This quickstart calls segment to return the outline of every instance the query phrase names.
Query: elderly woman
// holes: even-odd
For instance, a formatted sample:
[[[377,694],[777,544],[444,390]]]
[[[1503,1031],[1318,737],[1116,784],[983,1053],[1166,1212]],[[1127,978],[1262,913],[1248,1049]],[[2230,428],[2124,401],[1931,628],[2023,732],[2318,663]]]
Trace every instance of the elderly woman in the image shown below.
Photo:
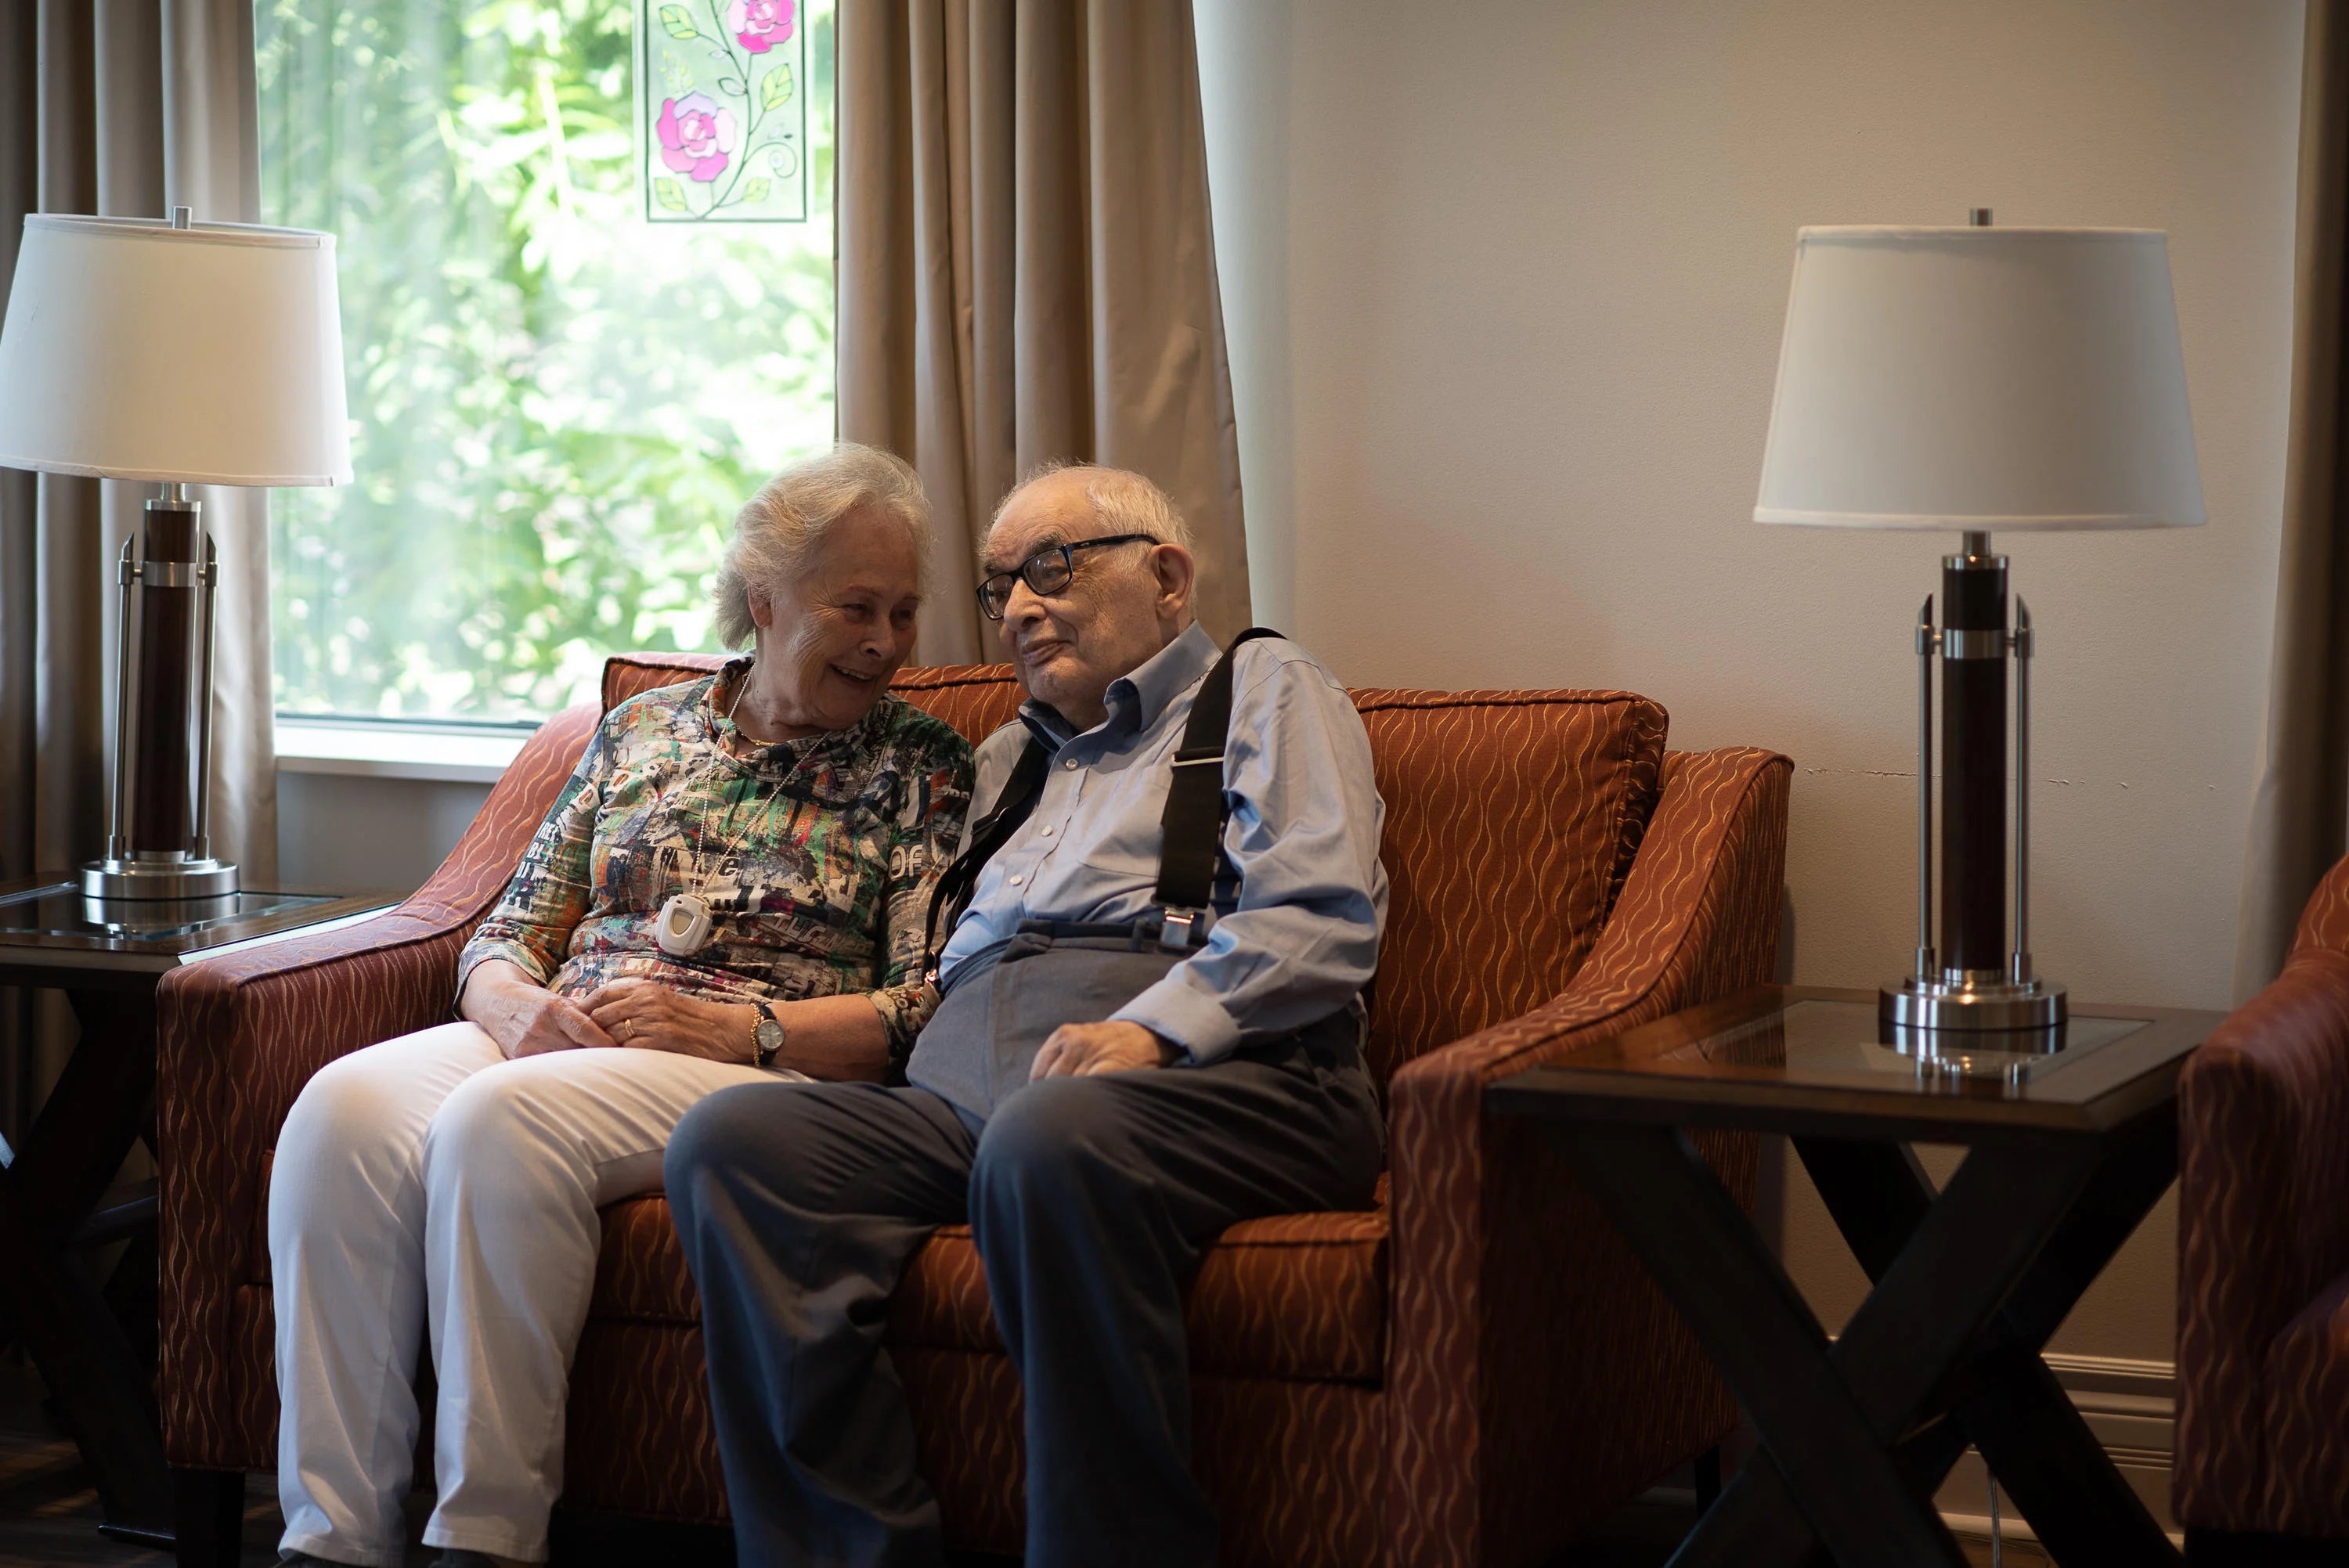
[[[971,783],[970,752],[957,732],[886,692],[911,647],[928,541],[927,507],[913,470],[881,451],[844,444],[772,480],[741,510],[716,589],[721,634],[755,650],[710,676],[642,695],[607,714],[531,844],[501,903],[461,953],[455,1022],[355,1051],[318,1072],[295,1103],[276,1146],[268,1234],[276,1302],[283,1553],[295,1561],[398,1565],[420,1409],[411,1385],[427,1322],[437,1380],[436,1507],[423,1537],[447,1564],[543,1561],[550,1509],[561,1487],[566,1383],[595,1277],[601,1204],[658,1187],[670,1130],[690,1105],[719,1088],[777,1078],[881,1078],[905,1056],[936,996],[921,979],[927,899],[957,842]]]

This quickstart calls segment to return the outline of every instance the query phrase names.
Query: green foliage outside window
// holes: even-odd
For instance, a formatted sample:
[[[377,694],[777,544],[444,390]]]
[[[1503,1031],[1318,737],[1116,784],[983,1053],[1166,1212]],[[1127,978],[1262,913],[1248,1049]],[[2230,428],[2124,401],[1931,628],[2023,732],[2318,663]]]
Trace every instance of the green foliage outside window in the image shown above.
[[[281,490],[272,496],[276,687],[281,710],[514,719],[544,714],[592,690],[605,654],[626,648],[714,648],[707,592],[733,511],[775,468],[829,444],[833,431],[831,5],[800,5],[808,37],[810,222],[737,226],[646,224],[637,183],[632,0],[262,0],[257,15],[264,220],[336,233],[357,484],[331,490]]]

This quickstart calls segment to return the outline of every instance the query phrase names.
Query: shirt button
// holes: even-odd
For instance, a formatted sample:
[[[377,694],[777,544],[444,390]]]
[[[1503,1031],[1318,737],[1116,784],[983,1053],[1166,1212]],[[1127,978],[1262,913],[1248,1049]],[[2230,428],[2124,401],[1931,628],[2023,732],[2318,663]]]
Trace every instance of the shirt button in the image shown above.
[[[1009,878],[1010,885],[1015,886],[1024,885],[1024,876],[1015,874]]]
[[[1051,836],[1055,830],[1051,825],[1045,825],[1041,830],[1042,836]]]
[[[1075,758],[1066,758],[1063,764],[1065,769],[1073,770],[1079,766]]]

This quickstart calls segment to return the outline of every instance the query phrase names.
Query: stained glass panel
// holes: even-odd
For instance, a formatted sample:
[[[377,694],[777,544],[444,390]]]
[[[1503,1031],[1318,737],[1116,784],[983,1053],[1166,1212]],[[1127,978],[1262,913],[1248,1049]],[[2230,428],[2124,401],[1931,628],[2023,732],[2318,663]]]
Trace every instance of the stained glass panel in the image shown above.
[[[805,47],[795,0],[642,0],[639,121],[642,128],[644,216],[652,222],[799,222],[807,218]]]

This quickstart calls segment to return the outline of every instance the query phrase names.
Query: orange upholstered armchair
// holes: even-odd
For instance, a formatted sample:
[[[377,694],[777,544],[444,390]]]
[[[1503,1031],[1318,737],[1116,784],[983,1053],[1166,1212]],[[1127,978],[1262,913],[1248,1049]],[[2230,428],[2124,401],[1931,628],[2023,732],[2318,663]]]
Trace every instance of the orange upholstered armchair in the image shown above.
[[[1358,692],[1384,799],[1392,908],[1371,1006],[1371,1066],[1388,1095],[1392,1167],[1371,1212],[1290,1215],[1235,1225],[1205,1259],[1189,1302],[1198,1464],[1222,1514],[1226,1563],[1271,1565],[1532,1563],[1729,1430],[1735,1410],[1692,1338],[1545,1145],[1482,1114],[1483,1086],[1591,1039],[1774,977],[1791,767],[1766,750],[1665,751],[1663,710],[1623,692]],[[264,1200],[275,1133],[304,1081],[330,1057],[449,1017],[456,953],[497,895],[599,715],[592,705],[558,715],[533,738],[433,880],[393,913],[332,934],[187,967],[167,979],[160,995],[164,1427],[188,1516],[183,1559],[214,1550],[234,1475],[274,1464],[275,1408]],[[565,1508],[713,1524],[726,1514],[694,1295],[664,1200],[653,1195],[610,1207],[593,1310],[573,1369]],[[916,1261],[892,1320],[891,1352],[913,1398],[924,1463],[957,1546],[1016,1553],[1022,1534],[1019,1390],[989,1317],[982,1272],[966,1228],[946,1228]],[[905,671],[897,689],[977,738],[1011,717],[1019,696],[1004,667]],[[714,660],[638,655],[610,662],[603,704],[703,672]],[[1705,1145],[1733,1191],[1750,1200],[1757,1151],[1750,1138]]]
[[[2229,1018],[2189,1062],[2180,1078],[2178,1405],[2173,1505],[2198,1563],[2316,1561],[2295,1546],[2311,1540],[2333,1543],[2329,1562],[2349,1555],[2349,860],[2334,866],[2306,907],[2282,975]]]

